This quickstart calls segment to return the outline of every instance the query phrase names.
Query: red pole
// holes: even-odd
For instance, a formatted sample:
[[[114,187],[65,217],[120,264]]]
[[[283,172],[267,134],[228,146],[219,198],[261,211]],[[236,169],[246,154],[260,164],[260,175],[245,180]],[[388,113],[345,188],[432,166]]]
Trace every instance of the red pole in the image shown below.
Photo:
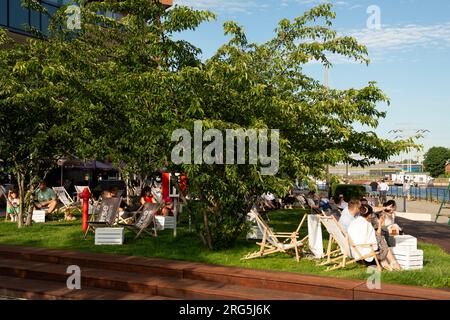
[[[91,195],[88,188],[85,188],[82,193],[79,194],[79,195],[82,200],[82,222],[83,232],[87,232],[86,231],[88,227],[88,219],[89,203],[89,199]]]

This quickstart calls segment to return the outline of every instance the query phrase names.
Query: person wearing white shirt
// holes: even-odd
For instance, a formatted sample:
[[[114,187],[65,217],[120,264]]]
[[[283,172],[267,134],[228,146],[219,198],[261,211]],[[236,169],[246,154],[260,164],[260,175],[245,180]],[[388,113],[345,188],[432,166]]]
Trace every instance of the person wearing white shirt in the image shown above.
[[[371,210],[367,207],[363,206],[359,210],[361,215],[356,218],[350,225],[348,229],[348,235],[358,250],[352,249],[352,255],[356,258],[360,258],[369,254],[373,251],[376,251],[377,258],[380,262],[383,268],[390,271],[395,270],[401,270],[401,268],[394,255],[393,255],[384,238],[381,234],[381,227],[384,222],[384,216],[380,219],[377,232],[374,228],[371,222],[373,210]],[[375,259],[372,257],[369,257],[364,260],[370,263]],[[359,246],[357,245],[371,245],[371,247],[364,246]]]
[[[351,223],[355,220],[355,217],[359,211],[359,209],[361,205],[360,201],[357,199],[351,199],[347,207],[342,211],[341,216],[338,222],[342,225],[346,232],[348,232],[348,228]]]
[[[379,250],[378,249],[377,241],[375,231],[371,224],[362,216],[357,216],[350,224],[348,228],[348,234],[353,243],[356,247],[357,251],[352,247],[352,253],[353,257],[357,258],[361,258],[369,254],[373,251]],[[369,257],[364,260],[368,262],[373,262],[373,257]],[[360,246],[357,245],[372,245],[372,247]]]
[[[339,199],[337,205],[339,207],[342,209],[344,209],[348,207],[348,203],[345,201],[344,197],[345,196],[341,194],[340,196],[339,194]]]
[[[381,203],[385,203],[387,200],[387,193],[389,190],[389,185],[384,181],[386,180],[382,180],[380,184],[379,183],[380,201]]]

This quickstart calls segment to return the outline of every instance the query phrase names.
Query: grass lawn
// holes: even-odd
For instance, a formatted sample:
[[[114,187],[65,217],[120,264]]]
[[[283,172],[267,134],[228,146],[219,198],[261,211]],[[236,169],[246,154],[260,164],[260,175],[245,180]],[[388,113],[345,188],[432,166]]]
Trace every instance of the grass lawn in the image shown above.
[[[171,230],[160,231],[157,238],[146,237],[135,241],[131,232],[126,231],[125,246],[95,246],[92,232],[87,240],[83,240],[80,217],[76,222],[50,222],[43,224],[35,224],[30,228],[18,229],[15,223],[0,221],[0,243],[39,247],[95,252],[114,253],[128,255],[165,258],[172,259],[249,268],[265,269],[357,279],[367,279],[366,267],[358,265],[352,265],[343,270],[325,272],[325,267],[316,266],[316,261],[302,259],[299,264],[291,256],[280,254],[241,262],[240,258],[249,252],[257,249],[254,240],[248,241],[244,238],[239,239],[235,247],[231,249],[212,252],[205,249],[195,233],[188,232],[187,224],[182,221],[177,231],[178,235],[175,239]],[[424,269],[415,271],[382,272],[382,282],[439,288],[450,287],[450,255],[446,254],[439,246],[419,242],[419,248],[424,250]],[[277,232],[287,232],[295,230],[303,214],[302,210],[282,210],[270,213],[270,224]],[[300,236],[303,237],[307,233],[306,222]],[[327,233],[323,232],[324,238],[328,238]]]

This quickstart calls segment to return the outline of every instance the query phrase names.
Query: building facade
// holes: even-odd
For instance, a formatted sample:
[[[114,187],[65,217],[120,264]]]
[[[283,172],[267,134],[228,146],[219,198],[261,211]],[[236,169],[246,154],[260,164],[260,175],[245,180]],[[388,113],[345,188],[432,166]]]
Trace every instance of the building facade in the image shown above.
[[[49,18],[47,16],[33,10],[26,9],[21,6],[21,0],[0,0],[0,26],[7,28],[15,38],[22,38],[22,36],[29,36],[27,30],[27,26],[31,26],[44,33],[47,34],[49,22]],[[44,8],[46,8],[52,15],[56,12],[60,6],[68,2],[70,0],[42,0],[41,2]]]
[[[27,26],[31,26],[42,32],[44,34],[48,34],[49,19],[47,16],[33,10],[23,8],[21,4],[21,0],[0,0],[0,27],[6,27],[13,38],[20,41],[31,35],[27,31]],[[39,2],[47,9],[50,14],[54,14],[61,6],[69,2],[71,0],[40,0]],[[160,2],[168,7],[173,6],[173,0],[160,0]]]

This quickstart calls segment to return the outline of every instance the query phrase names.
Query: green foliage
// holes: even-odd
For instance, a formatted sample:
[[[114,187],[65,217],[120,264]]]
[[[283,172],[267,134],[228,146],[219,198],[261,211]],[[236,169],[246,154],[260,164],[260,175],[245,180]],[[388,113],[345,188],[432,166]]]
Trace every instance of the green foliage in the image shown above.
[[[425,171],[429,172],[432,177],[438,177],[445,173],[445,165],[450,158],[450,149],[443,147],[431,147],[427,152],[424,157],[423,163],[425,168]]]
[[[199,236],[209,249],[232,245],[245,228],[245,214],[258,196],[267,191],[285,195],[289,183],[295,179],[322,175],[326,166],[341,162],[357,165],[367,165],[375,159],[385,160],[413,146],[411,140],[394,142],[379,138],[373,131],[386,114],[376,109],[378,104],[390,102],[373,81],[363,88],[342,90],[329,89],[304,73],[303,65],[316,61],[331,67],[328,54],[333,53],[361,63],[368,63],[367,49],[352,38],[339,36],[331,27],[335,14],[328,3],[319,5],[293,20],[280,21],[273,38],[263,44],[249,43],[243,28],[233,21],[224,23],[224,32],[231,37],[209,60],[201,61],[199,57],[200,49],[174,35],[180,32],[193,29],[215,17],[213,13],[176,6],[168,11],[156,1],[140,0],[82,2],[82,30],[67,30],[64,6],[52,19],[49,38],[45,41],[31,40],[8,49],[0,49],[0,90],[1,120],[11,123],[2,130],[11,136],[19,129],[20,146],[11,141],[0,145],[0,156],[11,160],[11,149],[33,150],[33,159],[54,158],[60,154],[72,154],[82,159],[112,157],[116,163],[125,162],[124,173],[136,173],[143,178],[164,166],[172,171],[185,172],[189,178],[189,199],[198,199],[198,203],[191,204]],[[202,120],[205,128],[215,128],[223,132],[227,129],[280,129],[280,154],[278,175],[261,176],[261,163],[253,165],[176,165],[169,161],[174,144],[170,138],[174,129],[183,128],[192,132],[194,120]],[[99,10],[128,14],[117,20],[98,15]],[[36,172],[27,161],[24,172]],[[369,131],[357,131],[358,124],[368,127]],[[351,154],[359,154],[358,160],[352,158]],[[4,34],[0,34],[0,41],[4,41]]]
[[[332,185],[332,194],[336,202],[337,201],[340,194],[344,195],[344,198],[347,202],[354,198],[356,199],[360,199],[366,195],[366,190],[364,186],[360,185],[350,185],[340,184],[336,185]]]

